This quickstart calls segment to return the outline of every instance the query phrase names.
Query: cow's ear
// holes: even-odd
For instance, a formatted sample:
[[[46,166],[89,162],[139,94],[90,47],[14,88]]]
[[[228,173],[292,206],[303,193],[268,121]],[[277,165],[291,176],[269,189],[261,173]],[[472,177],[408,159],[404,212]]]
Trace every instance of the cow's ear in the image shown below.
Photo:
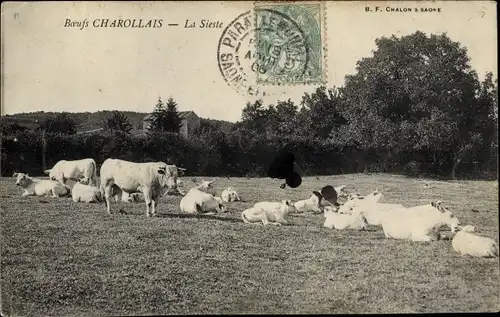
[[[433,201],[431,201],[431,205],[432,207],[436,207],[437,209],[436,203]]]
[[[14,178],[17,178],[18,174],[17,172],[14,172],[13,175]]]

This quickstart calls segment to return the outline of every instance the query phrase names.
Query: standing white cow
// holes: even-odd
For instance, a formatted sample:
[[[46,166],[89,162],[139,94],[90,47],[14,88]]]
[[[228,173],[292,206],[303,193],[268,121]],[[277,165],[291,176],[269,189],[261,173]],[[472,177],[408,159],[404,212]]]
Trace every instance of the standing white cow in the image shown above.
[[[101,187],[101,191],[104,191],[105,200],[107,207],[107,212],[111,214],[110,204],[113,191],[125,191],[128,193],[133,193],[142,192],[146,203],[146,216],[154,216],[156,213],[156,208],[159,199],[166,189],[173,191],[177,191],[177,184],[178,170],[175,165],[168,165],[163,162],[138,163],[117,159],[105,159],[100,169]]]
[[[23,190],[22,196],[49,196],[51,193],[53,198],[69,196],[71,190],[68,186],[61,183],[57,181],[51,180],[42,180],[35,178],[30,177],[28,174],[14,172],[13,176],[16,180],[16,185],[21,187]]]
[[[49,178],[52,180],[56,180],[66,185],[66,181],[70,179],[76,181],[84,180],[80,181],[84,184],[90,184],[88,185],[98,186],[97,177],[97,171],[95,159],[87,158],[86,159],[76,160],[61,160],[56,163],[51,169],[43,171],[47,174],[49,174]]]

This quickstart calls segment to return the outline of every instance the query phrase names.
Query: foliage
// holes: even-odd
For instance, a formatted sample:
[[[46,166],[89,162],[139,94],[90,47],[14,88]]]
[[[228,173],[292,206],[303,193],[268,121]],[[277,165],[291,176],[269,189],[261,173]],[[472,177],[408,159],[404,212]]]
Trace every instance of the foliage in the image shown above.
[[[112,115],[105,120],[102,121],[101,126],[106,132],[120,132],[128,134],[130,133],[133,127],[132,126],[126,115],[118,111],[114,111]]]
[[[173,98],[169,98],[166,104],[163,103],[160,97],[157,103],[151,116],[150,121],[151,125],[150,130],[151,133],[162,132],[170,132],[179,133],[182,121],[179,115],[177,108],[177,104]]]
[[[54,118],[49,118],[40,123],[38,129],[50,133],[75,134],[76,132],[76,123],[68,114],[64,113],[60,113]]]
[[[445,34],[428,36],[420,31],[403,37],[382,37],[376,40],[376,49],[372,56],[363,58],[358,62],[355,73],[347,76],[343,87],[319,87],[311,93],[305,93],[299,107],[290,99],[267,105],[261,100],[247,103],[242,112],[241,120],[235,124],[219,120],[201,119],[199,128],[186,138],[178,136],[180,121],[175,100],[171,97],[165,105],[160,98],[151,118],[152,128],[147,136],[134,136],[121,133],[113,137],[105,133],[81,136],[48,135],[48,164],[62,157],[93,157],[100,162],[111,156],[137,161],[165,160],[186,167],[189,174],[238,176],[263,175],[278,149],[287,148],[295,152],[300,165],[305,173],[324,174],[372,171],[403,173],[414,175],[453,176],[483,172],[496,176],[498,151],[497,123],[498,117],[498,82],[489,72],[481,83],[474,70],[470,67],[466,49]],[[36,170],[41,151],[37,135],[13,126],[4,129],[5,141],[2,147],[2,168],[10,170],[19,164]],[[121,131],[122,122],[128,128],[123,115],[114,113],[109,126]]]

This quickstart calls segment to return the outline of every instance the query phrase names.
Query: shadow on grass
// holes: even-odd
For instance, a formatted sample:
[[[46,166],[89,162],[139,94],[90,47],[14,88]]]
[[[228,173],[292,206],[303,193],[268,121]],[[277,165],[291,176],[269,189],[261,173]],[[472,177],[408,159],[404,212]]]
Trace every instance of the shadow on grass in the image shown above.
[[[204,219],[209,219],[218,220],[236,223],[243,222],[243,221],[239,219],[222,217],[214,215],[193,214],[186,214],[172,213],[169,213],[165,214],[157,214],[156,218],[157,217],[162,218],[183,218]]]

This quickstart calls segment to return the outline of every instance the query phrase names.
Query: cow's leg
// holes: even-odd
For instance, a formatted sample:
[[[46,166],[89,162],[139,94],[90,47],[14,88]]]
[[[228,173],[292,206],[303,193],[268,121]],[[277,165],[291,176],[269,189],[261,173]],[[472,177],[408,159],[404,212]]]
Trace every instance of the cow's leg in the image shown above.
[[[146,205],[146,216],[149,217],[150,215],[150,209],[152,209],[154,213],[154,209],[155,211],[154,203],[152,200],[152,196],[151,189],[147,187],[144,187],[143,189],[143,193]]]
[[[107,209],[107,213],[110,214],[111,214],[111,207],[110,209],[111,204],[112,192],[112,188],[113,184],[107,184],[105,187],[105,200]]]
[[[151,214],[152,216],[156,216],[156,208],[158,204],[159,197],[152,197]]]

